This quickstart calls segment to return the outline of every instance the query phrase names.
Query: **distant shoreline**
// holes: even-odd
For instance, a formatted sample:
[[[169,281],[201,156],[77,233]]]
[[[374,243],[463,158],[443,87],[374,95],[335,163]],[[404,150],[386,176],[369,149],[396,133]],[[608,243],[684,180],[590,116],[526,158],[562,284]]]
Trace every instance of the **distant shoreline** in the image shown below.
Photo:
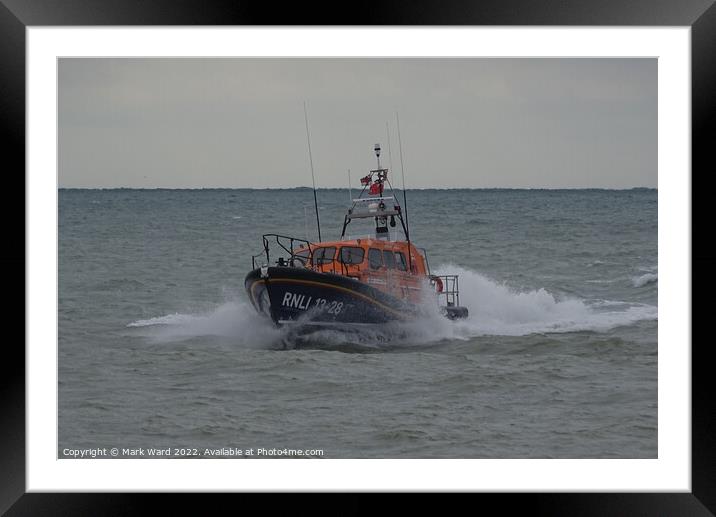
[[[243,187],[183,187],[179,188],[159,187],[58,187],[58,190],[122,191],[312,191],[311,187],[265,187],[261,188]],[[523,191],[658,191],[656,187],[608,188],[604,187],[571,187],[549,188],[509,187],[454,187],[450,188],[426,187],[424,188],[408,188],[407,191]],[[335,187],[333,188],[317,188],[316,191],[346,191],[347,187]],[[355,188],[353,190],[359,191],[361,189]],[[395,191],[402,191],[396,187]]]

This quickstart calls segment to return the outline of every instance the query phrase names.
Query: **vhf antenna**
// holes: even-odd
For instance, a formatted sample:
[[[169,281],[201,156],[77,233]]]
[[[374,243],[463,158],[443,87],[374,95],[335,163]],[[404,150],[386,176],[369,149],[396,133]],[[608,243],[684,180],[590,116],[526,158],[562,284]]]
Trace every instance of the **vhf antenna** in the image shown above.
[[[314,170],[311,149],[310,136],[308,120],[306,102],[305,100],[303,104],[304,109],[304,113],[308,146],[310,164],[312,177],[313,187],[314,203],[315,207],[316,217],[318,232],[318,241],[321,242],[321,235],[319,213],[317,201],[316,188]]]
[[[400,158],[402,179],[403,187],[404,207],[405,213],[406,235],[406,239],[408,242],[408,253],[409,271],[412,271],[411,257],[408,213],[407,200],[405,185],[405,179],[402,148],[402,143],[400,130],[399,117],[397,110],[396,112],[396,118],[397,128],[399,143],[399,152]]]

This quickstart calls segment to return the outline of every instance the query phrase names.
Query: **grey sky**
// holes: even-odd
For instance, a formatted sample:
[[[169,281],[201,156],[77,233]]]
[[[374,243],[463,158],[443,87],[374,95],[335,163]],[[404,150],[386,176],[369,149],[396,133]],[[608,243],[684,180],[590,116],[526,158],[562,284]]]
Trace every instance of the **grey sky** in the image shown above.
[[[657,59],[271,59],[63,59],[59,60],[59,187],[132,187],[136,188],[269,187],[311,186],[302,101],[307,100],[316,180],[318,187],[346,187],[348,168],[355,188],[359,177],[375,164],[372,148],[377,141],[384,145],[384,164],[388,164],[386,122],[390,123],[392,160],[396,175],[400,172],[394,112],[399,111],[407,187],[412,188],[442,187],[575,188],[657,187]]]

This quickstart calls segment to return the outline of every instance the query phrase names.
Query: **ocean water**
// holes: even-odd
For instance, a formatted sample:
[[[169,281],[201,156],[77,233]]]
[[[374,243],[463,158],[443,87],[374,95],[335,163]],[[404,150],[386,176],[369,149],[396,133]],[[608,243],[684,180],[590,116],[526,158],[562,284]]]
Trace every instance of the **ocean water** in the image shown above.
[[[265,451],[291,449],[326,458],[657,458],[657,332],[658,328],[657,190],[422,190],[407,193],[412,240],[427,250],[432,272],[459,273],[461,302],[470,309],[469,319],[453,322],[438,317],[407,325],[390,335],[321,333],[299,347],[285,346],[285,335],[255,314],[243,291],[243,280],[265,232],[316,238],[311,190],[59,190],[59,458],[79,449],[110,448],[164,449],[179,457],[209,455],[208,450]],[[338,238],[349,196],[346,189],[318,191],[323,240]]]

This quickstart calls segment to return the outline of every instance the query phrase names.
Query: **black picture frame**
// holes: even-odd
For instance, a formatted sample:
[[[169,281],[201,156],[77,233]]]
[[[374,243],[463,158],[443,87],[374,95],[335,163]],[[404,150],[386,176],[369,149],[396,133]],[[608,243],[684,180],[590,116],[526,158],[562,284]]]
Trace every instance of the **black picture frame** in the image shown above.
[[[587,25],[691,26],[692,41],[692,278],[697,279],[692,292],[692,335],[696,338],[714,304],[706,295],[714,292],[716,253],[695,239],[699,229],[706,230],[712,218],[704,202],[709,193],[704,181],[716,168],[711,148],[716,140],[716,7],[713,0],[602,0],[598,2],[585,0],[484,0],[480,2],[465,0],[408,2],[390,1],[344,5],[337,9],[336,3],[296,3],[278,6],[269,2],[170,0],[155,0],[150,3],[133,0],[0,0],[0,140],[3,144],[5,201],[2,205],[3,221],[16,221],[25,210],[25,30],[27,26],[148,25],[544,25],[582,26]],[[536,515],[710,515],[716,514],[716,468],[713,386],[708,353],[709,341],[702,332],[702,339],[692,339],[692,489],[691,493],[481,494],[476,497],[500,505],[500,512],[521,509]],[[159,499],[165,511],[169,502],[165,496],[145,494],[25,494],[25,351],[19,340],[6,340],[0,388],[1,420],[0,461],[0,512],[9,515],[126,515],[140,513]],[[24,294],[6,309],[6,322],[20,321],[25,308],[25,289],[18,271],[25,269],[25,230],[12,223],[5,226],[6,245],[2,260],[6,275],[5,284]],[[341,513],[357,513],[373,504],[354,495],[341,505]],[[186,509],[184,496],[171,499]],[[412,499],[422,505],[419,496]]]

